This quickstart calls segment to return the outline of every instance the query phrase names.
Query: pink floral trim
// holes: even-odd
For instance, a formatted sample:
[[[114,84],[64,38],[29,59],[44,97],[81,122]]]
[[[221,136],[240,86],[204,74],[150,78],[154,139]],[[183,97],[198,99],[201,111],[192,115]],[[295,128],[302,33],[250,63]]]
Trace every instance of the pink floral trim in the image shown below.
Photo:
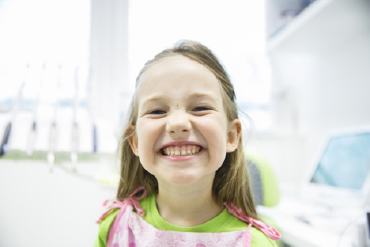
[[[107,208],[104,214],[99,218],[98,223],[100,222],[110,214],[113,209],[119,208],[120,210],[115,219],[109,233],[107,244],[107,246],[115,246],[117,243],[117,239],[113,239],[124,229],[129,230],[127,237],[128,242],[130,247],[132,246],[136,246],[134,237],[130,227],[127,224],[128,220],[121,217],[126,217],[130,214],[126,213],[134,209],[139,216],[144,217],[144,211],[141,207],[139,202],[142,198],[146,197],[147,193],[144,187],[139,187],[127,198],[122,201],[114,200],[108,200],[103,203],[103,206]],[[249,243],[251,238],[250,229],[253,226],[257,228],[270,238],[274,240],[280,239],[281,235],[276,229],[267,225],[262,222],[255,219],[244,214],[242,210],[231,203],[225,203],[224,205],[232,215],[245,222],[248,223],[248,230],[243,233],[244,243]]]
[[[132,193],[131,193],[129,197],[122,201],[114,200],[108,200],[104,201],[103,206],[103,207],[107,208],[105,212],[98,220],[97,223],[99,223],[109,215],[113,209],[118,209],[119,207],[120,211],[116,217],[109,233],[107,244],[107,246],[111,246],[108,244],[111,243],[113,239],[115,233],[119,231],[119,224],[120,220],[126,211],[128,207],[126,206],[131,206],[135,209],[136,213],[142,217],[144,217],[144,213],[145,213],[140,204],[139,201],[147,195],[146,191],[143,187],[139,187]],[[141,192],[141,195],[136,195]]]
[[[269,237],[274,240],[277,240],[281,238],[281,234],[274,228],[260,221],[246,215],[244,213],[242,210],[231,203],[224,203],[225,207],[229,210],[229,212],[239,219],[257,228]]]
[[[137,213],[141,216],[143,217],[144,215],[144,211],[141,207],[140,203],[139,202],[142,198],[146,197],[147,193],[144,187],[138,187],[134,192],[130,194],[130,196],[122,201],[114,200],[108,200],[104,201],[102,206],[105,208],[105,212],[103,214],[97,221],[97,223],[99,223],[103,220],[110,214],[113,209],[121,208],[121,209],[126,205],[132,205]],[[142,194],[138,196],[137,195],[140,191]]]

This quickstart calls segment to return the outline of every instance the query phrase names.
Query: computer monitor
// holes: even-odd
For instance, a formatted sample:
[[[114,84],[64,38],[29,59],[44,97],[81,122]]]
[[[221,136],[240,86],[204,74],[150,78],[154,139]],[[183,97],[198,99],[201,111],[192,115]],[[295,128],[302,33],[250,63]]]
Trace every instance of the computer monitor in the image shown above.
[[[370,128],[357,128],[359,129],[344,130],[331,134],[325,143],[309,177],[308,186],[310,189],[310,193],[314,193],[318,200],[329,203],[335,203],[339,201],[340,204],[355,203],[361,203],[365,200],[370,188]]]

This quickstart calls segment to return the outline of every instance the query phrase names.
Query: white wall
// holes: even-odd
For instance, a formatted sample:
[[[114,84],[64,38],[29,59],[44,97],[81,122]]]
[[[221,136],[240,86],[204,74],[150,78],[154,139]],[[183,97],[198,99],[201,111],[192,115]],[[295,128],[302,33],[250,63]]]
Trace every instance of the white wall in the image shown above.
[[[253,144],[258,151],[266,155],[278,172],[281,179],[296,182],[304,178],[323,140],[329,132],[338,129],[362,125],[370,125],[370,44],[370,2],[366,0],[338,0],[329,2],[311,16],[307,15],[296,23],[296,27],[286,30],[281,40],[269,48],[269,56],[271,62],[275,104],[274,125],[275,136],[268,139],[256,137]]]
[[[282,86],[288,89],[293,96],[297,109],[297,124],[298,132],[310,134],[317,131],[324,132],[334,128],[370,123],[370,112],[365,107],[370,105],[370,99],[367,95],[370,90],[370,73],[368,69],[370,65],[370,18],[368,14],[370,10],[370,1],[362,0],[351,1],[345,0],[339,0],[340,4],[333,4],[327,7],[334,10],[323,11],[323,15],[330,15],[327,20],[319,16],[314,20],[297,30],[297,34],[280,47],[270,52],[272,63],[275,89]],[[320,28],[325,31],[315,31],[314,29]]]

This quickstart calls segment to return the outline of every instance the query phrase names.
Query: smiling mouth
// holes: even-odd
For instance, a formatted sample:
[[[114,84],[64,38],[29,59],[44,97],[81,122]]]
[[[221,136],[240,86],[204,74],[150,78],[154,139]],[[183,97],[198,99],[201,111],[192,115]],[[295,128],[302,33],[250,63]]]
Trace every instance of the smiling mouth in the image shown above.
[[[183,145],[179,146],[169,146],[162,149],[161,150],[161,154],[165,156],[189,156],[194,155],[202,151],[202,147],[201,147],[197,145]]]

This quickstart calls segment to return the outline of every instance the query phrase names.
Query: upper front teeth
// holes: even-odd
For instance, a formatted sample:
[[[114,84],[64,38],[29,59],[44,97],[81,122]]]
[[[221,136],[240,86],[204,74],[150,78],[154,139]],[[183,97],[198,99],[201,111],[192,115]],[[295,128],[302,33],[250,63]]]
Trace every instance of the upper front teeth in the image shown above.
[[[195,145],[185,145],[181,146],[170,146],[163,149],[164,154],[170,156],[179,156],[194,155],[194,154],[199,152],[200,151],[200,147]]]

